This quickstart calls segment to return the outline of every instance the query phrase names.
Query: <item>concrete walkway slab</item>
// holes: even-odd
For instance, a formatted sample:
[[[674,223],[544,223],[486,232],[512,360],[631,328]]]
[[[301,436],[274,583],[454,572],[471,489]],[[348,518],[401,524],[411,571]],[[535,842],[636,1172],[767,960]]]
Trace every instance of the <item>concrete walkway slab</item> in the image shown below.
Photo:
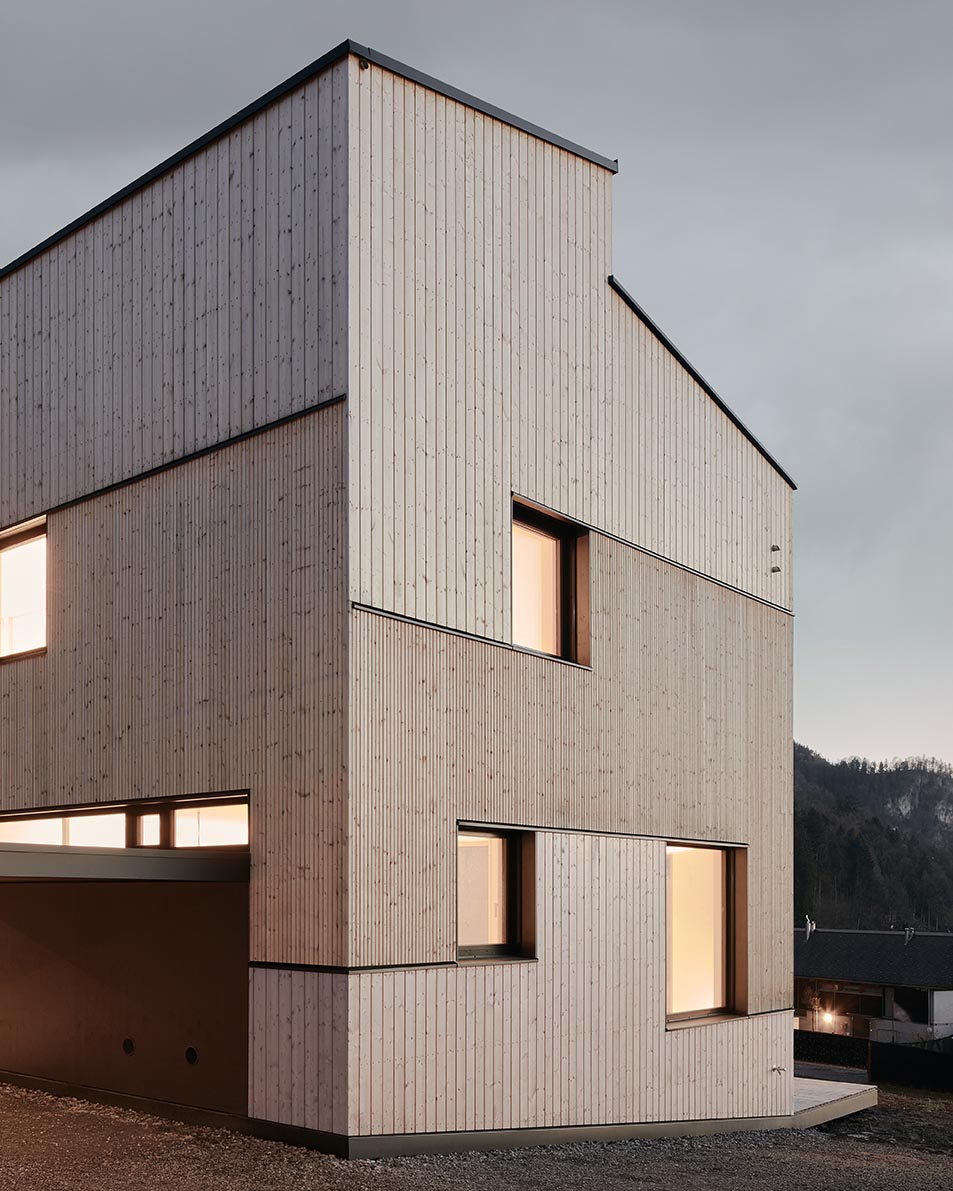
[[[869,1108],[875,1107],[877,1103],[877,1089],[875,1085],[836,1081],[795,1076],[793,1080],[793,1102],[792,1125],[796,1128],[809,1128]]]

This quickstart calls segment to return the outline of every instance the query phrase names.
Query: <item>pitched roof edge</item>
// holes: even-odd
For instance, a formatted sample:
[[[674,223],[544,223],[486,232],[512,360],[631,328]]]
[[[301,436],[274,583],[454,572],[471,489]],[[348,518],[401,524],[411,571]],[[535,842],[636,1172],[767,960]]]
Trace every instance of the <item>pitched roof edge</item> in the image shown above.
[[[418,83],[451,99],[560,148],[614,173],[618,172],[618,160],[602,155],[470,94],[367,47],[349,43],[353,53],[412,82]]]
[[[608,278],[609,285],[636,316],[678,361],[735,426],[793,490],[797,490],[797,485],[790,476],[773,457],[763,445],[719,396],[715,390],[631,296],[612,274]]]
[[[8,263],[0,268],[1,280],[153,181],[285,95],[350,55],[365,59],[406,79],[421,85],[594,163],[614,173],[618,171],[618,161],[606,158],[559,136],[356,42],[346,39],[324,54],[155,166]]]

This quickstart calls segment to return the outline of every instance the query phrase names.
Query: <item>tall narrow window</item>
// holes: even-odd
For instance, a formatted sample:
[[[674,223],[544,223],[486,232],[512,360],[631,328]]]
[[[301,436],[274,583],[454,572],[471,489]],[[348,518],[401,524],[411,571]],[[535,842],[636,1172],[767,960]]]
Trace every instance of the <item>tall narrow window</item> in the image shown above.
[[[459,830],[457,857],[458,954],[463,958],[483,956],[524,954],[532,945],[532,897],[528,890],[533,881],[532,833],[504,832],[474,828]]]
[[[667,1013],[670,1018],[704,1016],[732,1010],[734,995],[733,946],[734,932],[732,850],[708,847],[669,845],[667,849]]]
[[[577,661],[588,662],[588,536],[575,525],[549,517],[520,504],[515,504],[513,510],[512,543],[512,601],[513,643],[520,647]]]
[[[42,528],[36,531],[12,535],[5,539],[0,538],[0,658],[42,649],[46,644],[46,536]]]

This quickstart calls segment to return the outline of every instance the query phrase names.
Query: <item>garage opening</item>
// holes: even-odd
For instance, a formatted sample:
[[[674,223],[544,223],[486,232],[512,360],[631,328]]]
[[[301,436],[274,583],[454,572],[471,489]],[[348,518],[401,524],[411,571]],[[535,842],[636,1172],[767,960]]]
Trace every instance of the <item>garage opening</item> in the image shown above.
[[[200,837],[199,818],[182,815],[179,847],[174,845],[175,810],[160,812],[160,828],[171,847],[85,847],[66,844],[0,843],[0,1073],[211,1110],[244,1116],[247,1112],[248,964],[248,845],[182,846]],[[73,840],[103,829],[90,817],[89,827],[64,827],[45,815],[45,830]],[[221,838],[221,814],[207,815],[209,840]],[[152,827],[137,808],[135,831]]]

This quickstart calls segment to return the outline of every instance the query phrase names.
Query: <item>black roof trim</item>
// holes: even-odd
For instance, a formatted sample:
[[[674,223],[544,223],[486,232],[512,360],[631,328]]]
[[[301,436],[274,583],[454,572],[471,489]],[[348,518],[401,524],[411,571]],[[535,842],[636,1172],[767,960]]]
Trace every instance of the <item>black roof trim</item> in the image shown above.
[[[631,296],[612,274],[607,280],[610,286],[633,312],[679,362],[729,419],[751,443],[794,491],[798,487],[791,477],[772,456],[763,445],[725,403],[715,390]]]
[[[145,186],[299,86],[349,55],[357,56],[452,99],[590,161],[614,173],[618,171],[618,162],[602,156],[382,54],[351,40],[347,39],[254,101],[57,231],[0,269],[2,279]]]
[[[608,158],[500,108],[367,47],[348,42],[351,52],[412,82],[418,83],[434,91],[513,127],[589,161],[613,173],[618,173],[618,160]]]

